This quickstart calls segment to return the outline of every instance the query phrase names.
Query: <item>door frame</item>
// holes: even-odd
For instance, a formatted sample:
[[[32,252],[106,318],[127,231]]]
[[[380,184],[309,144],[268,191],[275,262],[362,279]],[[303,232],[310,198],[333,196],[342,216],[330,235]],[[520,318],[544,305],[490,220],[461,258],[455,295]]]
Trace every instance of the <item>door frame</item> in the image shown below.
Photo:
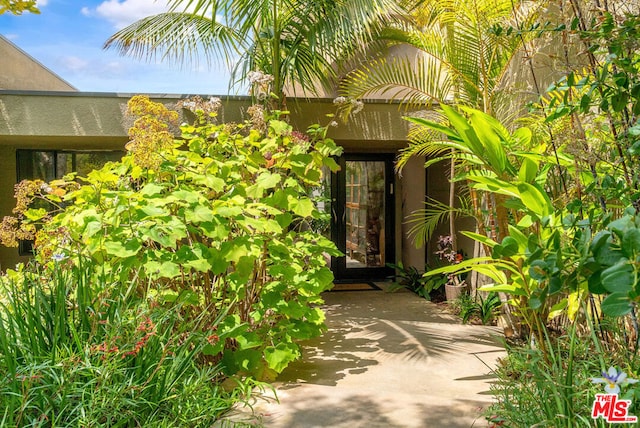
[[[395,263],[395,179],[393,163],[395,158],[395,154],[351,154],[347,153],[337,159],[340,170],[332,174],[331,185],[331,239],[344,256],[331,258],[331,266],[336,282],[347,282],[355,280],[383,280],[395,275],[395,270],[386,266],[386,263]],[[385,193],[384,197],[385,205],[384,215],[385,223],[384,227],[385,237],[384,241],[385,259],[385,265],[381,267],[347,268],[346,263],[346,161],[383,161],[385,165]]]

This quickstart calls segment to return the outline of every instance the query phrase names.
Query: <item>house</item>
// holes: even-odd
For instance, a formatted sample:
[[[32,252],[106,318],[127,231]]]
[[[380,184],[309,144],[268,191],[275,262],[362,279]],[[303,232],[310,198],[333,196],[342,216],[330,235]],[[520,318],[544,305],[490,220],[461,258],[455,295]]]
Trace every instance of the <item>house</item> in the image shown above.
[[[426,195],[446,202],[448,189],[445,166],[430,168],[428,175],[423,165],[425,159],[414,159],[405,168],[401,176],[394,172],[394,159],[398,151],[407,145],[408,122],[402,119],[404,112],[398,105],[387,100],[367,100],[363,111],[351,117],[347,123],[331,129],[329,136],[345,148],[345,155],[340,159],[341,171],[331,177],[331,237],[347,256],[332,260],[332,268],[338,280],[381,279],[394,273],[386,264],[401,261],[406,265],[423,269],[426,259],[433,251],[415,247],[407,235],[407,216],[417,209],[423,208]],[[0,216],[10,215],[14,205],[13,188],[21,179],[38,178],[49,180],[74,170],[84,173],[104,161],[120,158],[127,140],[127,119],[124,114],[127,102],[133,94],[99,93],[80,92],[4,38],[0,38],[0,180]],[[332,98],[310,99],[289,99],[290,121],[295,128],[302,130],[315,123],[327,124],[326,114],[336,113]],[[223,105],[220,115],[222,121],[240,121],[251,100],[247,97],[222,97]],[[27,243],[18,248],[0,248],[0,268],[5,269],[28,259],[29,247]],[[149,94],[152,99],[171,106],[187,96]]]

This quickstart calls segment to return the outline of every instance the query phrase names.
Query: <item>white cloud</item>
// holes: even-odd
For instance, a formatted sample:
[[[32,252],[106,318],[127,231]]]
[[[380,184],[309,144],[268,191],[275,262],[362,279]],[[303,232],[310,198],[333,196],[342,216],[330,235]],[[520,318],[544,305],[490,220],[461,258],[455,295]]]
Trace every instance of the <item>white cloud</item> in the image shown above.
[[[105,0],[93,10],[87,7],[81,8],[81,13],[86,16],[97,16],[107,20],[113,24],[115,28],[120,29],[140,19],[153,15],[166,12],[170,9],[166,0]],[[194,11],[194,5],[191,5],[187,8],[178,8],[177,11]],[[205,12],[204,15],[210,17],[211,13]],[[219,15],[218,20],[223,19]]]
[[[94,14],[107,20],[113,24],[118,29],[122,28],[138,20],[148,16],[166,12],[168,8],[166,0],[105,0],[93,11],[85,7],[82,9],[82,13],[87,16]]]
[[[47,5],[48,4],[48,0],[36,0],[38,1],[36,3],[38,7],[42,7]]]
[[[74,56],[67,56],[62,59],[62,65],[67,69],[74,72],[78,72],[84,70],[89,66],[89,62],[81,58]]]
[[[121,62],[119,61],[111,61],[104,64],[104,66],[105,70],[109,73],[114,74],[122,74],[127,71],[127,66]]]

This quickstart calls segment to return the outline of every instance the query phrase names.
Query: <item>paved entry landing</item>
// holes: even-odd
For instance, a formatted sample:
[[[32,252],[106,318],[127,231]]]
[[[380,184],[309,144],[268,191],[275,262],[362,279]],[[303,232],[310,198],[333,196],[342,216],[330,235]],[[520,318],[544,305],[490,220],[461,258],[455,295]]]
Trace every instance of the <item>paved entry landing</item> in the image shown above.
[[[341,427],[345,428],[486,427],[487,423],[481,416],[481,411],[493,400],[488,391],[492,380],[491,370],[497,358],[506,355],[499,341],[500,331],[494,327],[461,325],[458,317],[447,314],[438,306],[406,291],[393,292],[373,291],[331,292],[325,294],[328,330],[322,337],[304,343],[303,358],[289,366],[279,377],[276,386],[279,404],[267,395],[255,400],[253,422],[266,427],[289,428]],[[245,413],[232,418],[249,422]]]

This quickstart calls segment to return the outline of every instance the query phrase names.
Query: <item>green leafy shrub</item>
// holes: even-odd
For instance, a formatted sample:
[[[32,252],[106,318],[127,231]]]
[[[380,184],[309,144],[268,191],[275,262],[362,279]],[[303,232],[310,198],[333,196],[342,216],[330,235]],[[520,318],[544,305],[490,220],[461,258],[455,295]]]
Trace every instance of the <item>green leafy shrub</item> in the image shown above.
[[[502,304],[500,297],[497,292],[488,292],[485,297],[481,292],[477,294],[475,299],[468,293],[463,294],[459,299],[463,301],[458,304],[460,309],[459,314],[465,324],[476,318],[484,325],[490,325],[497,317],[499,315]]]
[[[442,293],[443,287],[447,280],[446,275],[425,277],[423,272],[412,266],[406,267],[405,268],[401,262],[397,264],[387,263],[388,266],[397,270],[396,278],[398,286],[407,289],[428,300],[438,299]]]
[[[174,139],[170,132],[178,114],[144,97],[136,96],[129,102],[129,112],[137,118],[130,132],[129,153],[121,162],[111,163],[81,179],[83,185],[64,180],[27,186],[28,191],[18,195],[18,218],[22,233],[34,232],[39,263],[50,265],[54,257],[67,257],[70,264],[77,264],[80,256],[123,279],[135,279],[138,284],[151,284],[150,294],[162,305],[181,304],[183,318],[189,322],[198,319],[202,328],[219,323],[217,334],[221,340],[203,347],[201,358],[222,366],[226,375],[249,374],[262,379],[270,379],[300,355],[296,340],[318,336],[325,329],[320,294],[332,286],[333,276],[325,261],[324,254],[339,255],[332,242],[310,230],[309,222],[322,217],[309,196],[310,188],[320,185],[323,167],[338,168],[332,157],[342,152],[319,125],[311,128],[308,135],[293,131],[290,125],[267,114],[259,105],[249,108],[250,121],[239,124],[216,124],[216,101],[183,103],[197,115],[194,125],[182,125],[182,139]],[[52,211],[28,207],[37,199],[43,199],[60,209]]]

